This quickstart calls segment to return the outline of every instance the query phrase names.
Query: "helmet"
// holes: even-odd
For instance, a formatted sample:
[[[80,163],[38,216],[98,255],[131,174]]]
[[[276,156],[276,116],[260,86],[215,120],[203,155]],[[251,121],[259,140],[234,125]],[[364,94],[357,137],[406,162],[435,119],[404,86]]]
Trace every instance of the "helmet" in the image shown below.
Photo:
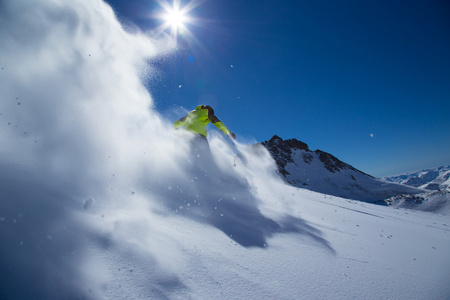
[[[208,110],[208,114],[213,115],[214,115],[214,111],[212,107],[208,105],[199,105],[195,108],[197,109],[195,110],[206,109]]]

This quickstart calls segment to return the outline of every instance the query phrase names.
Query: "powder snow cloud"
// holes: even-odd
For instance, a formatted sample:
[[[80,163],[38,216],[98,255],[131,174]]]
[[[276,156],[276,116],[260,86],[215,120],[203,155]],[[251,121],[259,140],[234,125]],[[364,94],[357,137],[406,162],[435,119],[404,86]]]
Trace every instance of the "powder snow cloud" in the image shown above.
[[[110,7],[100,0],[38,0],[34,1],[19,0],[0,3],[0,158],[0,208],[2,247],[0,251],[2,290],[26,298],[30,292],[33,296],[85,295],[88,289],[94,298],[108,278],[112,260],[118,266],[131,250],[136,257],[143,256],[153,271],[144,276],[161,276],[161,282],[171,281],[176,286],[182,286],[171,272],[176,244],[165,231],[156,225],[168,214],[177,214],[213,226],[243,246],[250,247],[265,247],[266,238],[277,232],[298,231],[297,227],[283,223],[283,213],[261,212],[261,201],[250,188],[270,179],[277,184],[274,174],[276,168],[267,151],[260,149],[257,156],[250,155],[248,150],[241,149],[247,159],[247,168],[232,166],[235,150],[222,138],[213,134],[210,139],[214,156],[200,168],[196,166],[183,140],[174,135],[171,122],[159,116],[153,108],[153,99],[143,84],[143,78],[154,75],[152,60],[176,52],[175,44],[165,36],[153,37],[137,30],[127,32],[118,21]],[[320,241],[317,231],[305,230]],[[14,270],[25,270],[28,280]],[[234,200],[245,197],[244,203]],[[104,251],[113,248],[114,252]]]
[[[4,290],[14,291],[26,297],[26,293],[45,296],[57,286],[62,286],[70,294],[88,281],[81,279],[86,271],[80,250],[89,237],[84,234],[85,228],[93,225],[76,213],[107,201],[121,203],[137,189],[137,178],[143,175],[162,177],[180,168],[173,162],[180,151],[175,151],[169,126],[152,108],[152,99],[142,83],[141,77],[148,75],[152,59],[174,51],[174,44],[167,38],[150,38],[142,32],[128,33],[118,22],[111,8],[101,0],[57,1],[18,1],[0,2],[0,145],[0,213],[5,225],[2,229],[2,248],[0,252]],[[24,278],[16,270],[22,270],[37,282],[23,282]],[[115,198],[110,196],[117,191]],[[19,288],[25,284],[27,289]]]

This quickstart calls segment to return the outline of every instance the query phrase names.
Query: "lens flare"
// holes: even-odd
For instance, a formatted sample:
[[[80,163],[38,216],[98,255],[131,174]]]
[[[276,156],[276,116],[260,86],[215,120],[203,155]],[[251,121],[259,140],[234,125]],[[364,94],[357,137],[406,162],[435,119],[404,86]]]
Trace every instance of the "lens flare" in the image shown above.
[[[172,6],[166,1],[159,0],[158,2],[163,10],[158,17],[159,19],[163,20],[163,25],[162,23],[161,28],[164,32],[164,30],[170,29],[171,36],[175,38],[185,32],[189,32],[186,25],[195,21],[188,15],[193,9],[199,5],[203,1],[192,1],[188,2],[185,6],[181,7],[180,0],[174,0]]]

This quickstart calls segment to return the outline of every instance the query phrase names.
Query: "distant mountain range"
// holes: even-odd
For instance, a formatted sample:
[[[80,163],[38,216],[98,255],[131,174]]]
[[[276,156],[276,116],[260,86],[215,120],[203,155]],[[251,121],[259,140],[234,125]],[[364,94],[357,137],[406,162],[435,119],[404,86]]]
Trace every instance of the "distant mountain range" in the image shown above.
[[[450,166],[443,166],[441,167],[432,169],[428,169],[396,176],[384,177],[383,179],[390,182],[398,183],[416,187],[429,190],[439,190],[443,191],[448,189],[450,186]]]
[[[416,187],[427,190],[427,192],[416,194],[406,194],[398,195],[385,200],[387,203],[396,207],[413,208],[420,208],[421,210],[434,211],[450,211],[450,166],[442,166],[442,167],[414,172],[396,176],[382,178],[387,181]]]
[[[310,150],[307,144],[294,138],[285,140],[275,135],[269,140],[261,143],[270,153],[276,162],[280,176],[291,185],[330,195],[384,205],[392,205],[396,207],[404,207],[428,210],[436,210],[446,205],[448,198],[450,204],[448,187],[450,174],[449,167],[445,167],[392,177],[380,179],[365,173],[342,161],[329,153],[319,150]]]

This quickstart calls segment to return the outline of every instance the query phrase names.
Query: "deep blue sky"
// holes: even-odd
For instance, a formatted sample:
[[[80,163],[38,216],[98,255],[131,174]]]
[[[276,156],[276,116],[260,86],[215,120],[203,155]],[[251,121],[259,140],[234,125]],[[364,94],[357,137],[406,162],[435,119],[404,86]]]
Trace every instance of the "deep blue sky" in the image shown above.
[[[415,1],[378,0],[374,1],[347,1],[319,0],[315,1],[241,0],[206,0],[190,12],[190,16],[196,19],[178,39],[180,50],[168,57],[151,62],[159,71],[158,76],[147,83],[158,111],[176,121],[172,109],[181,106],[191,110],[199,103],[211,104],[215,108],[217,116],[243,141],[249,140],[264,141],[276,134],[285,139],[296,138],[308,144],[312,150],[317,148],[330,153],[361,170],[378,177],[450,164],[450,3],[445,0]],[[108,0],[124,24],[133,24],[149,34],[155,34],[161,21],[151,17],[161,9],[156,1]]]

